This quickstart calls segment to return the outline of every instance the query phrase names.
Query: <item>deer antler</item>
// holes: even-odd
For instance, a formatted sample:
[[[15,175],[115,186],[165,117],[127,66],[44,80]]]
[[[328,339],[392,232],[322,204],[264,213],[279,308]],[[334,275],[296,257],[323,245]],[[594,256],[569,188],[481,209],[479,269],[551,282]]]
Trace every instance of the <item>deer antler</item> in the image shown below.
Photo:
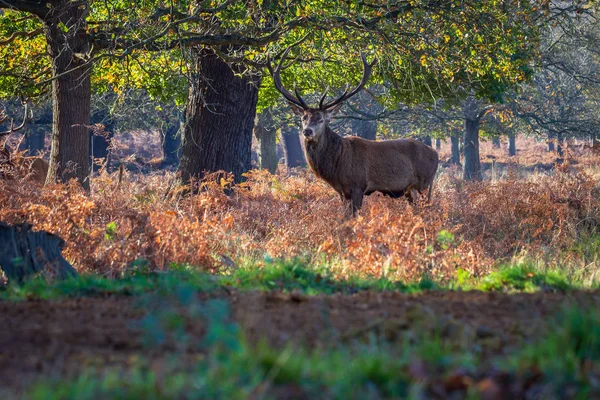
[[[342,95],[330,102],[322,105],[326,92],[324,93],[323,97],[320,102],[319,107],[322,110],[326,110],[331,108],[347,100],[355,95],[363,89],[365,85],[368,81],[372,73],[372,67],[376,64],[377,60],[376,58],[369,64],[364,53],[361,53],[361,58],[363,65],[363,74],[361,79],[357,87],[355,87],[352,91],[348,92],[348,85]]]
[[[272,66],[271,67],[270,56],[268,60],[267,66],[273,78],[274,84],[276,89],[291,103],[301,108],[306,109],[310,108],[302,98],[299,93],[296,87],[294,87],[295,96],[286,89],[283,85],[281,81],[280,74],[283,64],[287,56],[291,49],[289,46],[283,53],[278,64],[274,70]]]
[[[329,88],[326,89],[322,95],[319,102],[319,109],[325,111],[347,100],[355,95],[362,90],[372,74],[372,67],[376,64],[377,60],[376,58],[369,64],[365,55],[361,52],[361,58],[363,65],[363,74],[358,86],[349,92],[349,87],[347,86],[342,95],[330,102],[325,104],[324,103]],[[301,108],[306,109],[310,108],[302,98],[296,87],[294,87],[295,96],[286,89],[281,82],[280,73],[283,64],[291,48],[289,46],[283,53],[280,60],[275,69],[271,66],[270,57],[268,60],[267,66],[273,78],[275,87],[289,102]]]
[[[14,132],[21,130],[32,117],[32,113],[28,107],[28,99],[24,99],[26,100],[22,100],[22,104],[24,107],[24,114],[22,123],[16,127],[14,125],[14,119],[11,119],[10,125],[10,129],[7,131],[0,132],[0,137],[3,137],[9,135]],[[3,110],[0,116],[0,123],[5,122],[8,118],[8,117]]]

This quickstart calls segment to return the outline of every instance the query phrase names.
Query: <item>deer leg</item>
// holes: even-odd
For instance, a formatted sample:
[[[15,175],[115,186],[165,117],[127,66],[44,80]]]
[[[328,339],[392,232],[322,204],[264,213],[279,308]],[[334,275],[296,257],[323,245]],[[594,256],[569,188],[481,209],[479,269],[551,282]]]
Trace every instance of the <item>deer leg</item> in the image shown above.
[[[356,189],[353,189],[351,193],[351,203],[352,209],[351,209],[353,218],[355,215],[356,217],[357,212],[361,209],[364,195],[364,192],[360,190]]]
[[[416,185],[411,185],[405,190],[405,195],[407,199],[411,205],[414,205],[417,200],[419,196],[419,192],[415,186]]]

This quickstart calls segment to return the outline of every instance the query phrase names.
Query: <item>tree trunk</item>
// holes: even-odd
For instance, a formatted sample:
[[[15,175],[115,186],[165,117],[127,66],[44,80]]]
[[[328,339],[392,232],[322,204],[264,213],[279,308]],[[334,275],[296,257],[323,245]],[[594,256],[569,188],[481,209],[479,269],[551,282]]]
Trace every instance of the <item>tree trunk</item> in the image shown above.
[[[513,135],[509,135],[508,152],[511,157],[516,155],[516,134],[511,134]]]
[[[238,75],[246,70],[246,66],[236,65],[229,65],[210,50],[204,48],[194,52],[196,70],[194,80],[190,85],[183,132],[182,153],[179,169],[183,182],[189,182],[191,178],[202,179],[205,172],[213,172],[221,170],[232,173],[236,182],[242,182],[242,174],[251,168],[251,155],[252,133],[258,97],[259,80],[257,76],[245,74],[241,77]]]
[[[162,133],[161,131],[161,143],[163,154],[163,165],[175,165],[179,162],[181,154],[181,135],[179,134],[181,126],[181,122],[178,118],[174,120],[168,117],[165,122],[166,127]]]
[[[479,150],[479,120],[465,119],[464,144],[464,156],[463,179],[468,180],[481,180],[483,179],[481,168]]]
[[[299,135],[296,131],[291,131],[283,134],[285,156],[286,164],[288,168],[302,167],[306,167],[306,162]]]
[[[437,138],[435,140],[435,149],[438,151],[442,150],[441,149],[441,139]]]
[[[432,147],[432,138],[429,136],[425,136],[423,139],[423,143],[430,147]]]
[[[276,144],[277,132],[273,124],[272,114],[270,110],[266,110],[261,113],[261,115],[256,117],[254,132],[255,136],[259,142],[260,146],[259,153],[258,155],[260,168],[267,169],[270,173],[274,174],[277,170],[278,161],[276,151]]]
[[[49,170],[46,183],[53,183],[57,181],[66,182],[74,178],[87,190],[89,190],[89,182],[87,178],[89,171],[89,132],[91,93],[90,75],[91,71],[91,64],[83,59],[89,52],[89,43],[86,32],[87,27],[85,20],[88,11],[85,3],[66,0],[55,0],[44,20],[44,30],[48,45],[48,52],[52,61],[52,73],[55,78],[52,82],[53,120],[53,128]]]
[[[23,224],[12,226],[0,222],[0,267],[4,272],[10,282],[22,282],[28,277],[38,273],[43,272],[55,278],[62,279],[77,276],[76,270],[62,257],[61,252],[65,244],[63,240],[57,236],[44,231],[33,231],[31,225]]]
[[[501,137],[495,136],[492,138],[492,142],[493,148],[499,149],[501,145],[500,138]]]
[[[455,134],[455,135],[451,136],[451,156],[450,163],[453,164],[457,165],[461,165],[461,155],[459,146],[460,138],[459,136]]]

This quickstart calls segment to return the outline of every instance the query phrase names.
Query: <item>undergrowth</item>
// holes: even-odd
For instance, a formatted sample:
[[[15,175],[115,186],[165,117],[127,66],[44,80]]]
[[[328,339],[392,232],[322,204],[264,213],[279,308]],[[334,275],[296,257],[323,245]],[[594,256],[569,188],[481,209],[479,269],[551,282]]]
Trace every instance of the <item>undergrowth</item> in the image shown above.
[[[244,184],[233,185],[231,180],[208,177],[200,193],[184,196],[168,190],[175,179],[174,174],[127,175],[120,185],[117,174],[103,173],[92,180],[92,194],[87,196],[76,184],[41,187],[17,181],[0,181],[0,220],[9,223],[30,223],[37,229],[55,233],[66,241],[65,256],[78,271],[120,277],[137,259],[145,259],[152,270],[167,270],[171,263],[195,265],[209,272],[216,272],[231,264],[239,265],[246,259],[259,260],[301,257],[313,263],[336,264],[332,272],[338,279],[353,276],[413,281],[423,276],[442,281],[452,279],[459,268],[474,276],[485,276],[498,265],[524,253],[553,267],[562,266],[581,272],[590,282],[598,279],[600,200],[597,180],[581,167],[556,168],[551,174],[534,173],[524,177],[512,172],[493,182],[467,183],[458,178],[456,171],[444,168],[436,181],[432,203],[412,207],[404,199],[392,199],[376,194],[369,196],[358,218],[345,221],[340,200],[333,190],[308,172],[294,175],[272,175],[264,171],[250,171]]]

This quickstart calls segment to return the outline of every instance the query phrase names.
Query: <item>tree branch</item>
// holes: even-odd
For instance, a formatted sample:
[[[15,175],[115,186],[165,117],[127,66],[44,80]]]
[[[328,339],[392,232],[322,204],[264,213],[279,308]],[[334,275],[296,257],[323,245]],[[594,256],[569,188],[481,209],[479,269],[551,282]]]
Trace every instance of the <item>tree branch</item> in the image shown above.
[[[48,14],[49,10],[46,6],[47,1],[41,0],[0,0],[0,9],[6,8],[11,9],[17,11],[28,12],[33,14],[41,18],[43,18]]]

